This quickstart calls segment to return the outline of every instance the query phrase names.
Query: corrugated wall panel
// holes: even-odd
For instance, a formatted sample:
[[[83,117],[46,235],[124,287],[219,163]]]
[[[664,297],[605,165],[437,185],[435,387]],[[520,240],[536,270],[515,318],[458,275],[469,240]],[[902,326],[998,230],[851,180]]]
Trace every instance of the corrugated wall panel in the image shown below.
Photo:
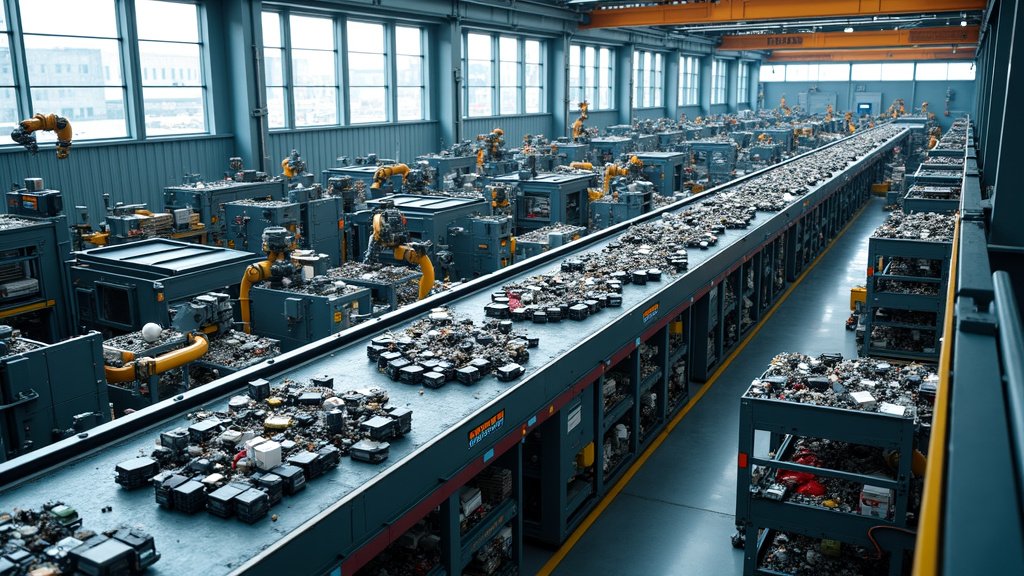
[[[586,122],[586,126],[597,127],[603,132],[606,127],[618,124],[618,111],[614,110],[596,112],[592,111],[588,113],[589,118]],[[578,113],[571,117],[573,122],[578,117]]]
[[[521,147],[525,135],[543,135],[552,140],[564,134],[562,130],[555,130],[552,124],[552,115],[547,114],[539,115],[514,116],[479,119],[469,119],[463,120],[463,134],[465,139],[475,140],[478,135],[490,133],[493,129],[498,128],[503,130],[506,147],[511,148]]]
[[[646,119],[657,120],[666,117],[666,109],[662,106],[657,108],[652,108],[634,109],[633,114],[634,118],[641,120],[648,120]]]
[[[375,152],[380,158],[395,158],[403,162],[412,162],[416,156],[438,151],[441,147],[437,122],[419,122],[382,125],[343,127],[275,132],[271,133],[268,143],[270,154],[271,173],[280,173],[279,164],[294,149],[298,151],[307,164],[308,170],[319,176],[321,171],[333,167],[339,166],[338,157],[347,156],[354,162],[354,158]]]
[[[21,184],[25,177],[42,177],[47,188],[61,190],[64,199],[65,211],[70,217],[74,215],[74,206],[81,205],[88,207],[91,222],[94,226],[105,218],[102,195],[109,192],[111,203],[146,203],[151,210],[163,211],[163,186],[180,184],[185,173],[200,173],[205,179],[218,180],[227,169],[228,158],[233,155],[233,138],[229,135],[221,137],[206,137],[182,140],[116,143],[107,145],[72,146],[69,159],[57,161],[51,146],[46,146],[35,157],[22,150],[0,151],[0,182],[6,190],[12,184]]]

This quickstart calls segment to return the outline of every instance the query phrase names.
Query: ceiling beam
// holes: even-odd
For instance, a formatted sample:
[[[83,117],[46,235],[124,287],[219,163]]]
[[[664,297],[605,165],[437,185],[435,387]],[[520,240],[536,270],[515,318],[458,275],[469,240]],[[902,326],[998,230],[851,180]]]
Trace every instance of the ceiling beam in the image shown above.
[[[579,24],[581,29],[639,26],[656,26],[767,20],[788,20],[827,17],[857,17],[883,15],[973,11],[985,10],[989,0],[834,0],[811,2],[803,0],[717,0],[719,1],[681,4],[667,4],[630,8],[596,9],[587,13],[590,21]]]
[[[942,47],[930,48],[857,49],[837,50],[791,50],[775,52],[763,62],[766,64],[779,63],[841,62],[915,61],[942,60],[973,60],[976,55],[975,48],[972,46],[955,49]]]
[[[827,32],[784,34],[723,35],[719,50],[769,50],[773,51],[792,50],[857,48],[938,45],[977,45],[980,26],[961,27],[957,25],[952,26],[895,30],[840,32]]]

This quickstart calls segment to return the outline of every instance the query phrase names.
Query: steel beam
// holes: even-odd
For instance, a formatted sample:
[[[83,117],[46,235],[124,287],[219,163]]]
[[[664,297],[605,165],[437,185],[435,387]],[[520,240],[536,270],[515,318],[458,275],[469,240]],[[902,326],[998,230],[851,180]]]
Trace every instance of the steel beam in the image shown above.
[[[851,33],[837,32],[825,32],[794,34],[755,34],[723,36],[718,50],[776,50],[864,48],[903,47],[934,45],[957,46],[977,45],[980,27],[976,26],[962,27],[960,25],[902,30],[857,31]]]
[[[975,46],[961,48],[903,48],[879,49],[817,50],[790,50],[774,53],[764,61],[767,63],[841,62],[914,61],[941,60],[974,60],[976,53]]]
[[[656,26],[765,20],[786,20],[828,17],[855,17],[883,15],[976,11],[985,10],[988,0],[934,0],[927,2],[916,0],[833,0],[826,2],[805,2],[801,0],[721,0],[717,2],[709,2],[682,4],[667,4],[630,8],[601,9],[589,11],[590,23],[582,23],[580,28],[610,28],[634,26]]]

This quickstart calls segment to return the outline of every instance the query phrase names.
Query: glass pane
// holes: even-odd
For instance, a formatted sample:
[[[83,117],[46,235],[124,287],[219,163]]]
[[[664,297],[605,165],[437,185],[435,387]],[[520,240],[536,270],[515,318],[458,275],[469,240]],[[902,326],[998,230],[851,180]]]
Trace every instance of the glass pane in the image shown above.
[[[380,24],[350,21],[347,24],[348,37],[347,39],[349,50],[352,51],[379,53],[384,53],[384,27]]]
[[[90,139],[123,137],[127,136],[123,88],[101,88],[31,88],[31,96],[35,109],[57,114],[68,118],[73,124],[75,139]],[[56,137],[54,133],[41,131],[36,133],[39,141],[53,142]]]
[[[399,54],[421,56],[422,52],[421,29],[417,28],[403,27],[400,26],[395,28],[396,53]]]
[[[0,37],[0,86],[13,86],[14,83],[11,57],[11,53],[9,49],[8,36],[3,33]],[[1,15],[4,10],[0,10]]]
[[[648,52],[644,52],[643,69],[646,70],[652,70],[652,53]]]
[[[518,40],[514,38],[501,37],[499,40],[499,48],[500,60],[513,62],[518,61]]]
[[[612,89],[609,87],[604,87],[599,93],[599,101],[601,105],[600,108],[605,110],[610,109],[614,107],[612,95]]]
[[[467,54],[471,56],[475,59],[484,60],[491,60],[491,37],[487,35],[475,34],[467,34],[467,43],[468,47]]]
[[[916,80],[946,80],[947,76],[947,63],[918,63],[916,71]]]
[[[4,10],[0,10],[0,31],[6,31],[7,29],[6,15]]]
[[[818,79],[821,81],[849,81],[849,76],[850,68],[849,64],[820,64],[818,71]]]
[[[397,90],[397,119],[400,121],[415,120],[419,120],[423,119],[423,89],[419,87],[399,87]]]
[[[203,87],[157,87],[143,89],[143,101],[145,113],[145,122],[147,135],[202,133],[207,131],[204,110]]]
[[[296,126],[307,126],[337,124],[337,90],[333,87],[302,87],[296,86],[294,90],[295,102],[295,120]]]
[[[468,112],[468,116],[488,116],[492,115],[491,91],[491,87],[471,87],[467,89],[468,91],[467,105]]]
[[[386,101],[387,97],[386,88],[382,87],[355,87],[349,89],[350,107],[350,123],[386,122],[386,112]]]
[[[914,63],[883,63],[881,66],[881,79],[892,81],[909,81],[913,80],[914,74]]]
[[[198,43],[199,38],[197,5],[147,0],[135,0],[136,9],[138,38],[142,40],[165,40]]]
[[[881,64],[853,64],[851,67],[851,81],[876,81],[881,79]]]
[[[611,51],[606,48],[602,48],[599,53],[599,66],[603,69],[610,69],[611,65]]]
[[[975,70],[972,62],[957,62],[948,64],[948,71],[947,80],[975,80]]]
[[[519,85],[518,63],[514,62],[500,62],[500,83],[502,87],[514,87]]]
[[[525,43],[525,62],[533,64],[541,64],[540,42],[533,40],[527,40]]]
[[[16,123],[22,119],[18,117],[17,98],[17,94],[15,89],[11,87],[0,88],[0,124],[11,125]]]
[[[122,81],[118,40],[45,36],[36,36],[24,36],[30,83],[37,86],[122,86]]]
[[[280,28],[280,14],[273,12],[262,12],[262,26],[263,42],[265,47],[281,47],[283,46]]]
[[[159,76],[147,78],[144,74],[144,86],[202,86],[200,67],[200,46],[196,44],[187,44],[164,42],[153,42],[139,41],[139,58],[142,69],[159,70]]]
[[[368,54],[354,53],[349,55],[349,83],[354,86],[384,86],[385,82],[385,56],[377,54]]]
[[[284,82],[283,77],[283,68],[284,50],[277,48],[266,48],[264,51],[264,72],[266,85],[271,86],[283,86]]]
[[[422,73],[422,57],[418,56],[396,56],[397,74],[397,86],[423,86]]]
[[[541,84],[542,66],[538,64],[526,64],[526,86],[540,86]]]
[[[777,66],[769,65],[761,65],[759,72],[759,81],[764,82],[773,82],[784,81],[785,71],[785,67],[781,65]]]
[[[525,94],[525,113],[540,113],[544,111],[541,106],[542,98],[542,92],[540,87],[527,87]]]
[[[292,50],[292,70],[293,84],[305,86],[336,86],[335,76],[334,53],[316,50]],[[349,60],[351,78],[358,78],[359,63],[363,58]],[[382,68],[378,67],[375,71],[382,76]]]
[[[518,113],[518,89],[514,87],[502,87],[500,90],[500,114],[514,114]]]
[[[798,64],[800,65],[787,65],[786,76],[786,82],[801,81],[808,81],[808,65]]]
[[[118,38],[117,19],[114,7],[114,0],[23,0],[19,2],[23,32],[54,35],[83,35],[94,37]],[[55,21],[55,16],[60,19]]]
[[[581,63],[581,47],[577,45],[570,45],[570,52],[569,56],[570,66],[575,67],[579,67]]]
[[[468,86],[475,86],[490,87],[492,84],[491,65],[491,61],[471,60],[468,63],[468,76],[467,78]]]
[[[289,17],[291,43],[293,48],[301,48],[331,50],[335,48],[334,42],[333,21],[328,18],[322,18],[293,15]]]
[[[282,87],[267,87],[268,126],[271,128],[282,128],[286,127],[285,107],[285,89]]]
[[[588,85],[584,91],[585,98],[588,103],[592,103],[596,101],[596,88],[592,85]]]

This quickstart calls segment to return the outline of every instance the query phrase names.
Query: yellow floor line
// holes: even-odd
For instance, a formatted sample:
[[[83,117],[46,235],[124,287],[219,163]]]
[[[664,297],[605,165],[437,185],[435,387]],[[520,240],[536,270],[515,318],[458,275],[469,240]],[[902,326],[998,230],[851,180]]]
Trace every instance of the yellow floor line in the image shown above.
[[[817,258],[803,271],[765,315],[763,319],[726,359],[705,383],[700,390],[666,426],[663,430],[590,513],[565,542],[539,571],[536,576],[549,576],[584,534],[617,496],[641,467],[668,436],[678,423],[708,391],[718,378],[747,345],[805,277],[832,248],[871,203],[870,199],[850,220]]]

